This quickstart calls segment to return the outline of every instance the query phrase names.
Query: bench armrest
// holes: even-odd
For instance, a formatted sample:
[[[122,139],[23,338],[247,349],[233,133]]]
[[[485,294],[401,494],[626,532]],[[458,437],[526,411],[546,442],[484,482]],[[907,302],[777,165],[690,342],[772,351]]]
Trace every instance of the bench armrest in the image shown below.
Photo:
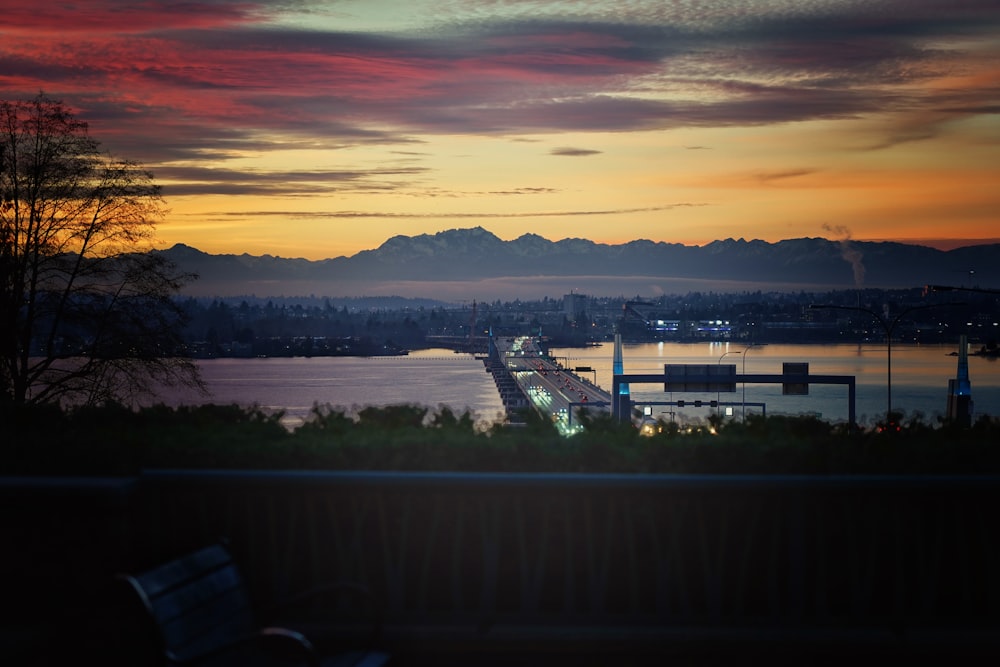
[[[297,593],[282,600],[273,611],[268,618],[283,619],[288,619],[288,614],[297,607],[302,608],[309,607],[313,603],[324,598],[335,600],[345,596],[362,601],[366,607],[364,616],[355,620],[362,624],[367,623],[370,628],[369,643],[368,648],[373,648],[378,645],[381,639],[383,620],[383,606],[380,601],[367,586],[356,582],[342,581],[319,586]],[[284,620],[295,627],[296,623]]]
[[[233,639],[193,658],[184,658],[167,650],[168,663],[176,665],[188,665],[213,664],[216,659],[229,653],[252,647],[276,658],[284,658],[291,664],[300,664],[304,661],[312,667],[320,667],[320,658],[311,642],[299,632],[279,627],[267,627],[254,634]]]

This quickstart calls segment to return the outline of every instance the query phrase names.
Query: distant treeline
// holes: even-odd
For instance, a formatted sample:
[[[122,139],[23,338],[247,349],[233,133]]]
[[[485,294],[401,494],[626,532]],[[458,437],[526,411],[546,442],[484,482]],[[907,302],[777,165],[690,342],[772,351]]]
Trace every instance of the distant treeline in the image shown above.
[[[477,424],[472,414],[408,405],[363,408],[357,414],[317,407],[305,423],[291,432],[281,424],[281,415],[233,406],[210,405],[174,408],[158,406],[135,410],[113,405],[65,410],[53,406],[3,407],[0,411],[8,432],[16,434],[0,458],[0,475],[131,475],[154,468],[276,469],[610,473],[851,475],[856,474],[1000,474],[1000,419],[983,416],[968,429],[945,423],[929,424],[919,417],[900,419],[895,426],[856,430],[810,417],[749,416],[746,422],[724,421],[689,428],[662,421],[653,436],[641,436],[632,425],[619,425],[608,418],[584,418],[587,430],[568,438],[558,435],[551,423],[529,411],[524,427]]]
[[[491,329],[497,335],[535,335],[541,332],[553,346],[570,346],[608,340],[618,331],[630,341],[724,339],[751,342],[843,342],[882,341],[885,331],[874,320],[876,315],[887,321],[900,317],[893,327],[893,338],[901,342],[956,343],[962,333],[978,346],[996,348],[1000,317],[1000,295],[983,293],[925,293],[920,289],[892,290],[870,289],[789,293],[698,293],[665,295],[652,300],[598,297],[573,298],[571,306],[560,299],[458,304],[388,297],[349,300],[276,298],[188,299],[181,304],[189,320],[184,332],[187,354],[194,356],[281,356],[380,355],[435,346],[448,346],[448,342],[486,336]],[[829,309],[811,307],[818,305],[837,306]],[[707,321],[720,326],[700,326]]]

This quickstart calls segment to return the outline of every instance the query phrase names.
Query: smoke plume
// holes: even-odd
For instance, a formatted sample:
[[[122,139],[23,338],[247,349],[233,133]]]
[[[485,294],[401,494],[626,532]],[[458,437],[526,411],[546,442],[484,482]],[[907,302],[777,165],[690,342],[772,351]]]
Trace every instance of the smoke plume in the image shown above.
[[[841,257],[851,265],[853,271],[855,287],[860,288],[864,285],[865,269],[863,262],[863,253],[852,245],[851,231],[846,227],[841,225],[833,226],[824,223],[821,228],[835,237],[840,247]]]

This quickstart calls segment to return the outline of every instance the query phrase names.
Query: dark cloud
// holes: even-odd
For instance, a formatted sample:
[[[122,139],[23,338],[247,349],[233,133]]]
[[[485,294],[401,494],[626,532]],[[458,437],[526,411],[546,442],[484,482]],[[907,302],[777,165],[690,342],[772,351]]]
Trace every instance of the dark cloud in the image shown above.
[[[550,155],[563,156],[574,156],[572,157],[597,155],[602,153],[602,151],[568,147],[561,147],[559,148],[555,148],[550,151]]]
[[[550,194],[558,192],[558,189],[543,187],[524,187],[511,190],[494,191],[490,191],[486,194],[493,195],[527,195]]]
[[[791,170],[768,172],[757,173],[754,178],[761,183],[769,183],[806,176],[818,173],[816,169],[795,169]]]
[[[486,191],[474,190],[448,190],[435,187],[422,186],[418,189],[400,191],[395,194],[405,195],[420,198],[441,198],[462,199],[470,197],[516,196],[554,194],[561,191],[557,189],[546,187],[524,187],[502,190],[490,190]]]

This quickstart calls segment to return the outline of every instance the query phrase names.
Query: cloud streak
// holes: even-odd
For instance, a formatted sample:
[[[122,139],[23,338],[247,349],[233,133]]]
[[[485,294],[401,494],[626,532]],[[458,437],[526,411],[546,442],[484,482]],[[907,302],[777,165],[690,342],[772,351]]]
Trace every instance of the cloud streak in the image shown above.
[[[601,154],[602,151],[569,147],[561,147],[559,148],[555,148],[550,151],[550,155],[559,156],[582,157]]]
[[[207,214],[214,216],[262,217],[327,219],[492,219],[527,218],[578,217],[621,215],[667,211],[680,208],[703,206],[697,203],[677,203],[667,205],[647,207],[600,210],[582,210],[515,212],[489,212],[483,211],[412,213],[384,211],[294,211],[290,210],[256,211],[235,213],[225,212],[215,212]]]
[[[154,175],[164,182],[164,192],[169,196],[185,196],[211,194],[246,195],[316,195],[343,191],[348,189],[365,191],[398,189],[411,185],[411,180],[427,170],[420,167],[394,168],[383,168],[370,170],[280,171],[255,172],[247,170],[195,167],[160,167]]]

